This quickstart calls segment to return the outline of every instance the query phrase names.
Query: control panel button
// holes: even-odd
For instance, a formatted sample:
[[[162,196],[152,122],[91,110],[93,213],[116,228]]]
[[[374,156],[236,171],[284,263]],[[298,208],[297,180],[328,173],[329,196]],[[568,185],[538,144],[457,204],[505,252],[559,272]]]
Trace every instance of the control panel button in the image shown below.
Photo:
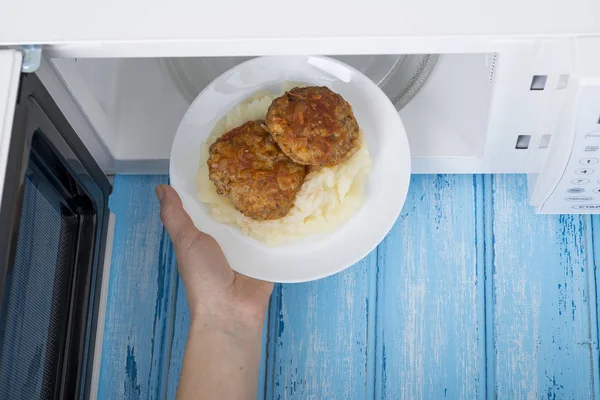
[[[576,174],[581,175],[590,175],[594,173],[594,170],[590,168],[580,168],[575,171]]]
[[[580,159],[579,163],[583,165],[592,165],[598,163],[598,158],[583,158],[581,159]]]
[[[581,205],[575,205],[571,207],[572,209],[579,210],[600,210],[600,204],[583,204]]]
[[[594,131],[587,133],[585,136],[586,139],[600,139],[600,131]]]
[[[568,193],[573,193],[575,194],[582,193],[586,190],[583,188],[575,187],[567,190]],[[593,191],[596,192],[596,189]]]
[[[578,178],[574,179],[570,182],[576,185],[582,185],[586,184],[590,182],[590,180],[585,178]]]
[[[600,188],[596,188],[592,190],[594,191],[592,192],[596,193],[600,193]]]
[[[565,199],[566,201],[575,202],[581,202],[588,201],[592,200],[592,197],[576,196],[572,196],[570,197],[566,197]]]

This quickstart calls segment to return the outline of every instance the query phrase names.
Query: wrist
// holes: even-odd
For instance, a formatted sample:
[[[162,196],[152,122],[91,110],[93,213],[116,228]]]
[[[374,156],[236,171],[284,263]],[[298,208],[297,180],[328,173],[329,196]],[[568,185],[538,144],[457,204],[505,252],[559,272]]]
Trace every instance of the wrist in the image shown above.
[[[200,307],[198,309],[190,310],[190,329],[200,330],[206,332],[222,333],[232,336],[240,336],[247,337],[257,335],[262,336],[262,332],[266,313],[266,309],[253,312],[248,312],[248,310],[237,310],[233,309],[216,311],[212,310],[207,310]]]
[[[196,313],[191,316],[190,327],[188,334],[184,359],[178,390],[178,398],[188,398],[247,399],[254,398],[258,381],[259,368],[262,346],[262,327],[255,323],[248,324],[243,320],[236,318],[225,318],[221,315]]]
[[[268,298],[263,301],[259,301],[255,298],[251,301],[238,301],[234,299],[226,294],[221,296],[218,300],[206,301],[206,298],[200,299],[196,296],[190,295],[194,292],[188,292],[188,300],[191,321],[199,325],[204,324],[225,330],[233,328],[257,329],[262,330],[268,307]]]

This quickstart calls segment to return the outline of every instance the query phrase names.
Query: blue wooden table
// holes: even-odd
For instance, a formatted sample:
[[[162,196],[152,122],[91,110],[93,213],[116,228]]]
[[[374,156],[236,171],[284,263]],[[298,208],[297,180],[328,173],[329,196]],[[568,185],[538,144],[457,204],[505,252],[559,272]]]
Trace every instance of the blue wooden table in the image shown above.
[[[580,215],[537,216],[527,203],[526,176],[414,175],[406,204],[392,231],[376,250],[358,264],[335,276],[311,283],[275,285],[264,333],[264,350],[258,398],[331,399],[439,399],[444,398],[485,399],[600,399],[596,258],[600,251],[600,218]],[[172,247],[159,219],[159,208],[153,193],[155,185],[167,182],[167,176],[117,176],[110,206],[117,216],[104,332],[98,399],[173,399],[179,376],[189,320],[183,285],[178,277]]]

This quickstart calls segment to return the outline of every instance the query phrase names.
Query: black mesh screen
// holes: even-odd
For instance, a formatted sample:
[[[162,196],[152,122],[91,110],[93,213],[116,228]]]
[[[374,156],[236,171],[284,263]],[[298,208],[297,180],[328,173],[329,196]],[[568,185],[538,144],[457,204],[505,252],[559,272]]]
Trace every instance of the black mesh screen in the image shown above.
[[[76,241],[78,218],[62,206],[60,196],[45,187],[45,182],[36,179],[35,175],[29,174],[26,179],[18,237],[16,257],[10,272],[4,323],[4,340],[0,355],[0,399],[49,399],[56,398],[64,345],[73,270],[73,246]]]
[[[110,183],[87,149],[35,74],[22,74],[8,146],[7,168],[0,200],[0,399],[82,399],[90,397],[95,342],[108,214],[108,199],[111,189]]]

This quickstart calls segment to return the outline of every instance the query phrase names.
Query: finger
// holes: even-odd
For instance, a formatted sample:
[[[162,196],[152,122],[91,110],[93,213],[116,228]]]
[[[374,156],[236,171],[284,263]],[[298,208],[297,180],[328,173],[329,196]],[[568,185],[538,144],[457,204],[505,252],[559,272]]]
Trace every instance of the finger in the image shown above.
[[[176,251],[186,251],[190,248],[192,244],[202,233],[196,229],[191,219],[183,207],[180,197],[174,189],[167,185],[161,185],[156,188],[156,194],[161,206],[160,215],[161,220],[171,238]]]

